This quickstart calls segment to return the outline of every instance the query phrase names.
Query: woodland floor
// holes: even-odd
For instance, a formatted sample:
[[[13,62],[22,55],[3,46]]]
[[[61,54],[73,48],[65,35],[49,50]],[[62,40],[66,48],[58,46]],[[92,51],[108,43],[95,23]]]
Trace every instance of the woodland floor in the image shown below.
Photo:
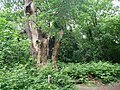
[[[79,90],[120,90],[120,82],[118,83],[107,85],[90,85],[92,86],[88,85],[90,86],[86,85],[80,85],[82,84],[77,85],[78,89]]]

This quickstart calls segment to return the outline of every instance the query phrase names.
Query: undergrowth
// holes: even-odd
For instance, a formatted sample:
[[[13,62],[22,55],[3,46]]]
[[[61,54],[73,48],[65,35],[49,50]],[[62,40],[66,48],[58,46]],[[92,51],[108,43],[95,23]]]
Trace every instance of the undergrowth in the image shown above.
[[[71,78],[67,75],[63,75],[63,73],[56,71],[51,68],[51,65],[48,65],[48,67],[45,67],[41,69],[38,69],[34,67],[27,65],[26,66],[21,64],[22,65],[17,66],[12,69],[6,70],[6,66],[5,68],[0,70],[0,90],[75,90],[75,88],[73,84],[71,82]],[[51,83],[49,84],[47,80],[48,80],[48,75],[51,75],[52,77]]]
[[[94,62],[84,64],[76,63],[70,63],[66,64],[61,62],[58,63],[58,70],[54,70],[52,69],[52,65],[50,64],[46,67],[39,69],[35,67],[28,65],[24,65],[20,64],[16,66],[13,68],[9,69],[6,67],[5,67],[2,69],[0,69],[0,90],[74,90],[76,89],[73,82],[71,81],[77,80],[82,83],[85,83],[90,81],[94,79],[95,80],[97,80],[103,83],[108,83],[116,81],[120,79],[120,65],[118,64],[114,64],[114,65],[108,62],[101,62],[101,61],[96,63]],[[51,83],[49,84],[47,80],[48,80],[48,75],[51,75]]]
[[[83,64],[78,64],[80,63],[75,64],[75,63],[64,64],[64,66],[61,66],[65,68],[61,68],[61,71],[65,74],[63,75],[67,75],[71,77],[73,77],[71,78],[77,80],[81,83],[86,83],[90,81],[95,81],[99,82],[104,83],[104,84],[118,81],[120,78],[120,65],[118,64],[111,64],[113,63],[98,61],[100,62],[94,62]]]

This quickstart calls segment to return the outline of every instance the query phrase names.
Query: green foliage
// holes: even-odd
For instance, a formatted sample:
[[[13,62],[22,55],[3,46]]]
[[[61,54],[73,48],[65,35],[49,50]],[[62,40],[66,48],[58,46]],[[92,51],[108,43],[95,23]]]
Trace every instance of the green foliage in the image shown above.
[[[103,59],[111,62],[118,63],[120,62],[120,48],[120,42],[119,35],[120,37],[119,29],[120,15],[118,14],[120,10],[112,6],[112,0],[61,0],[37,0],[35,1],[34,1],[37,13],[36,16],[36,27],[41,31],[47,33],[47,35],[51,35],[52,36],[57,37],[57,33],[61,30],[65,31],[64,32],[64,35],[62,41],[61,39],[61,44],[59,56],[59,59],[65,62],[86,62],[94,60],[101,60]],[[0,2],[5,4],[5,9],[1,12],[0,17],[4,18],[8,21],[17,22],[23,23],[25,20],[22,21],[23,17],[23,13],[21,7],[23,7],[23,2],[19,0],[19,3],[15,3],[18,1],[9,1],[7,2],[5,1]],[[20,27],[22,29],[23,27],[24,26]],[[85,38],[82,37],[85,36]]]
[[[79,82],[84,83],[88,82],[93,79],[100,82],[104,83],[108,83],[116,81],[119,79],[120,79],[120,68],[119,64],[116,64],[114,65],[110,63],[106,62],[100,62],[102,61],[95,63],[96,62],[86,63],[88,64],[84,64],[76,63],[78,64],[70,63],[69,64],[64,66],[64,68],[62,68],[62,72],[64,75],[68,75],[69,76],[73,78],[71,79],[79,80]]]
[[[65,32],[66,35],[62,36],[64,37],[62,41],[61,40],[61,44],[62,42],[59,55],[61,60],[65,61],[81,62],[87,62],[95,60],[104,60],[116,63],[119,63],[120,55],[120,51],[119,47],[120,41],[119,36],[120,38],[119,27],[120,15],[118,15],[114,13],[111,12],[114,12],[119,13],[119,11],[115,10],[112,6],[112,4],[110,0],[105,0],[107,1],[102,0],[100,1],[92,0],[88,1],[86,0],[86,2],[75,3],[75,0],[74,3],[74,10],[71,12],[72,14],[69,13],[71,16],[70,20],[67,21]],[[81,5],[77,6],[77,5],[81,3]],[[69,27],[69,29],[66,28]],[[77,0],[76,2],[78,2]],[[76,48],[77,46],[77,50]],[[75,15],[77,16],[74,16]],[[69,33],[70,32],[72,33]],[[74,58],[74,61],[73,60]]]
[[[29,42],[26,37],[19,34],[24,27],[24,23],[26,18],[23,19],[23,13],[22,9],[23,3],[15,3],[18,2],[13,0],[8,2],[3,1],[5,7],[0,13],[0,89],[5,90],[20,90],[18,89],[27,90],[31,89],[36,90],[74,90],[75,88],[71,80],[77,80],[81,83],[86,83],[92,80],[99,81],[99,82],[108,83],[116,81],[120,79],[120,68],[119,64],[113,64],[106,62],[102,62],[100,61],[96,63],[93,61],[104,60],[116,63],[120,63],[120,31],[119,33],[120,27],[119,28],[120,19],[119,10],[112,7],[111,0],[36,0],[35,5],[37,8],[36,27],[43,32],[47,33],[49,35],[57,37],[57,32],[64,30],[64,35],[61,42],[58,58],[61,61],[67,62],[67,64],[59,62],[58,65],[58,71],[53,70],[51,65],[40,69],[33,67],[33,63],[30,57],[29,46]],[[48,84],[47,79],[48,75],[52,76],[51,84]],[[81,63],[75,63],[79,61]],[[91,63],[85,63],[89,61]],[[68,63],[69,62],[75,62],[73,63]]]
[[[73,33],[69,31],[68,31],[66,32],[65,32],[60,44],[61,46],[59,51],[59,55],[58,58],[61,62],[61,60],[65,62],[77,62],[79,61],[79,56],[76,57],[76,53],[75,53],[78,49],[77,40],[75,38]],[[74,58],[74,61],[73,60]]]
[[[17,24],[13,22],[5,20],[7,19],[5,18],[0,18],[0,66],[1,66],[0,68],[2,68],[2,66],[7,65],[9,67],[13,66],[16,63],[20,63],[25,64],[29,58],[30,57],[29,48],[28,40],[22,38],[19,33],[20,32],[17,28]]]
[[[15,89],[20,90],[26,90],[30,89],[37,90],[75,90],[75,89],[74,85],[69,81],[71,81],[69,76],[65,75],[58,71],[55,71],[51,69],[51,65],[50,65],[47,67],[41,68],[43,69],[38,69],[28,65],[26,65],[26,66],[21,64],[15,67],[15,68],[10,70],[6,70],[5,68],[0,70],[1,75],[0,78],[0,88],[3,90],[7,90],[12,89],[17,90]],[[51,75],[52,79],[50,84],[47,82],[48,76],[49,75]]]
[[[29,64],[23,65],[21,64],[17,65],[13,68],[9,68],[9,71],[7,67],[5,67],[2,69],[0,69],[0,75],[1,73],[0,80],[0,89],[5,90],[13,89],[14,90],[26,90],[30,89],[37,90],[76,90],[75,86],[74,86],[72,81],[74,80],[78,80],[81,83],[87,83],[94,79],[96,81],[102,82],[104,83],[108,83],[116,81],[119,79],[120,79],[120,65],[118,64],[113,64],[107,62],[103,62],[99,61],[101,62],[93,62],[84,64],[76,63],[70,63],[66,64],[62,62],[59,62],[58,65],[58,70],[54,70],[52,69],[52,65],[50,64],[48,64],[47,68],[46,66],[40,69],[38,69],[34,67]],[[47,80],[48,80],[48,75],[51,75],[51,83],[49,84]],[[92,78],[90,77],[88,76],[92,76]]]
[[[63,39],[62,37],[59,56],[58,58],[63,61],[66,62],[87,62],[95,60],[105,60],[116,63],[116,62],[119,63],[120,53],[119,44],[120,40],[118,39],[120,35],[119,30],[119,25],[120,15],[115,14],[120,12],[118,11],[120,10],[115,9],[112,4],[112,0],[100,0],[102,1],[94,0],[64,0],[66,1],[60,0],[53,0],[55,1],[49,0],[44,1],[42,0],[36,0],[35,2],[35,6],[36,6],[38,11],[37,14],[36,21],[38,29],[43,31],[52,36],[56,37],[59,30],[63,30],[64,32]],[[111,52],[114,51],[115,53]],[[85,38],[82,37],[84,36]]]

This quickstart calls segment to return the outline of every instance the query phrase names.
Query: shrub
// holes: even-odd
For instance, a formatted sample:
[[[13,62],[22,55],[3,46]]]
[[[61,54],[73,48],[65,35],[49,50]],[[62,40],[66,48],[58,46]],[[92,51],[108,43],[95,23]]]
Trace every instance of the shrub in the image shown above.
[[[100,81],[103,83],[108,83],[116,81],[119,79],[120,79],[120,68],[119,64],[113,64],[106,62],[102,62],[100,61],[96,63],[94,62],[84,64],[76,63],[78,64],[70,63],[62,68],[62,70],[61,70],[63,74],[67,75],[71,77],[73,78],[71,79],[77,79],[80,81],[78,82],[85,83],[87,82],[90,81],[90,78],[95,80]],[[92,77],[89,77],[90,76]]]
[[[30,66],[18,65],[20,66],[16,66],[16,68],[10,70],[6,70],[5,68],[0,70],[1,75],[0,78],[0,88],[3,90],[8,90],[12,89],[15,90],[13,89],[21,90],[19,89],[26,90],[32,89],[35,90],[73,90],[75,89],[74,85],[70,82],[71,80],[69,76],[65,75],[58,71],[55,71],[51,69],[51,65],[50,65],[47,67],[40,69],[38,69],[34,67],[28,68]],[[50,84],[47,81],[48,75],[51,75],[52,76],[52,80]]]
[[[15,66],[13,65],[16,63],[20,63],[25,64],[29,58],[30,57],[29,48],[28,40],[22,38],[19,34],[19,30],[17,30],[17,25],[15,25],[15,23],[8,21],[7,22],[5,18],[0,18],[0,66],[1,66],[0,68],[2,68],[2,66],[7,65],[9,67]],[[14,27],[13,25],[14,23]]]

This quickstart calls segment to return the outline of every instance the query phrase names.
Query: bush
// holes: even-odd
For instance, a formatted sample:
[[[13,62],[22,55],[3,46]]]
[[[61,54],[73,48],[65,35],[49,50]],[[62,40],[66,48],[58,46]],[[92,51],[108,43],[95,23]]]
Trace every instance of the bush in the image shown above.
[[[78,82],[85,83],[91,80],[92,79],[97,80],[95,81],[99,81],[103,83],[108,83],[116,81],[120,79],[120,68],[119,64],[116,64],[114,65],[110,63],[106,62],[101,62],[101,61],[96,63],[94,62],[93,62],[85,64],[81,64],[77,63],[78,64],[70,63],[63,68],[62,67],[62,71],[61,69],[62,73],[71,77],[75,80],[76,79],[80,81]]]
[[[74,90],[76,89],[74,85],[73,84],[73,80],[77,80],[81,83],[87,83],[92,80],[98,81],[104,83],[110,83],[116,81],[120,79],[120,68],[119,64],[116,64],[114,65],[110,63],[106,62],[101,62],[101,61],[96,63],[94,62],[83,64],[78,63],[74,64],[75,63],[69,63],[67,64],[59,62],[58,65],[58,70],[53,70],[51,64],[50,64],[46,67],[44,67],[40,69],[38,69],[30,65],[29,64],[25,65],[20,64],[15,67],[8,70],[7,66],[2,69],[0,69],[0,75],[1,73],[0,80],[0,89],[5,90],[15,89],[20,90],[20,89],[25,90],[33,89],[34,90],[70,90]],[[49,84],[47,80],[48,80],[48,75],[51,75],[51,83]]]
[[[16,26],[15,23],[9,22],[11,21],[6,21],[6,19],[4,18],[0,18],[0,66],[1,66],[0,68],[2,68],[2,66],[7,65],[9,67],[15,66],[13,65],[16,63],[20,63],[25,64],[29,58],[30,57],[29,48],[28,40],[22,38],[19,34],[19,30],[15,29],[17,28],[17,24]],[[12,25],[14,24],[14,26]]]
[[[79,61],[78,58],[80,59],[78,56],[77,60],[74,56],[74,54],[78,49],[77,41],[74,36],[72,32],[70,31],[66,31],[63,36],[63,37],[61,41],[59,52],[59,53],[58,57],[60,61],[66,62],[78,62]],[[73,60],[74,58],[74,61]]]
[[[9,90],[14,89],[12,90],[16,89],[14,90],[18,89],[17,90],[23,89],[21,90],[28,90],[30,89],[37,90],[35,89],[40,90],[74,90],[75,88],[73,84],[72,85],[71,80],[69,76],[65,75],[58,71],[55,71],[51,69],[51,65],[50,65],[47,67],[40,69],[38,69],[34,67],[28,68],[30,66],[18,65],[20,66],[16,66],[16,68],[10,70],[6,70],[5,68],[0,70],[1,75],[0,78],[0,88],[3,90]],[[47,81],[48,75],[51,75],[52,76],[52,80],[50,84]]]

